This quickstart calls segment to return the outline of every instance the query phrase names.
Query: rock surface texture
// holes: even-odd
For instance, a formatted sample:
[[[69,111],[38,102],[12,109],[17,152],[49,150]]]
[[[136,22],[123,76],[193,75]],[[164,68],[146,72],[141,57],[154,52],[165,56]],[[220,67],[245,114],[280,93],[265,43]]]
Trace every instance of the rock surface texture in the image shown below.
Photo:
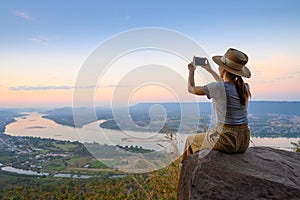
[[[228,154],[216,151],[212,151],[202,158],[200,157],[204,152],[200,152],[200,154],[194,154],[188,157],[182,166],[178,189],[178,200],[219,199],[280,199],[300,199],[300,153],[291,152],[265,147],[253,147],[248,149],[246,153],[242,154]]]

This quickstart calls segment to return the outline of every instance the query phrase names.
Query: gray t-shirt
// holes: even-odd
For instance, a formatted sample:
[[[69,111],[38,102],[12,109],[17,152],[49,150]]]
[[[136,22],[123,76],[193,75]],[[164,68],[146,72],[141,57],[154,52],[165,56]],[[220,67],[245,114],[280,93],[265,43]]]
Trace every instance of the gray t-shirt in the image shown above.
[[[240,102],[240,100],[236,87],[234,83],[224,82],[213,82],[208,84],[203,87],[206,94],[208,98],[213,100],[213,103],[214,107],[217,117],[217,119],[219,123],[230,124],[246,124],[248,123],[247,112],[247,108],[243,108]],[[249,88],[248,84],[245,85]]]

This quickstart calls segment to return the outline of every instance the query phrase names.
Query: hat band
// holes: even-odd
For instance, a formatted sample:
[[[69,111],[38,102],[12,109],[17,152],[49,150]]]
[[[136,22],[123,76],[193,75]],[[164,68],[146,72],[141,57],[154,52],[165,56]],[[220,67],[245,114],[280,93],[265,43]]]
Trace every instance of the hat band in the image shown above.
[[[242,64],[240,64],[233,61],[229,59],[228,59],[225,55],[221,57],[221,61],[228,66],[236,70],[240,70],[245,66]]]

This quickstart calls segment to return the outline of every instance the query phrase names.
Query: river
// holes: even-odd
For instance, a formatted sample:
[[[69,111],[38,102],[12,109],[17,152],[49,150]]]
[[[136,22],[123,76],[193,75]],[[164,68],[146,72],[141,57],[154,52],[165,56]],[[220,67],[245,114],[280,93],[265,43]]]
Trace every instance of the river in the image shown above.
[[[50,138],[58,140],[79,141],[83,143],[86,142],[90,143],[95,142],[101,144],[117,145],[127,146],[125,145],[141,146],[144,148],[158,150],[162,148],[161,146],[167,146],[169,142],[166,142],[164,134],[156,134],[144,132],[139,133],[135,132],[125,132],[116,130],[104,129],[98,126],[106,120],[100,120],[86,125],[81,128],[75,128],[58,124],[52,120],[43,118],[43,114],[35,112],[25,113],[27,116],[15,118],[16,121],[6,126],[6,134],[14,136],[29,136],[45,138]],[[268,146],[278,148],[291,149],[291,143],[300,140],[300,138],[252,138],[250,139],[254,142],[249,145],[254,146]],[[183,144],[187,135],[185,134],[178,134],[180,136],[178,145],[179,149],[183,150]]]
[[[5,133],[12,136],[30,136],[44,138],[50,138],[58,140],[77,141],[84,143],[91,143],[95,142],[101,144],[129,146],[131,145],[136,146],[141,146],[144,148],[157,150],[161,149],[160,144],[164,146],[168,145],[165,139],[165,135],[161,134],[156,134],[148,132],[126,132],[101,128],[99,125],[107,120],[100,120],[86,125],[81,128],[75,128],[58,124],[52,120],[45,118],[43,118],[43,114],[35,112],[30,113],[23,113],[28,115],[26,116],[15,118],[16,122],[14,122],[6,126],[6,130]],[[157,145],[158,142],[160,145]]]
[[[16,168],[9,166],[4,166],[6,167],[2,167],[1,170],[3,171],[15,173],[20,174],[29,175],[44,176],[48,176],[49,174],[50,173],[42,172],[38,172],[30,170],[25,170]]]

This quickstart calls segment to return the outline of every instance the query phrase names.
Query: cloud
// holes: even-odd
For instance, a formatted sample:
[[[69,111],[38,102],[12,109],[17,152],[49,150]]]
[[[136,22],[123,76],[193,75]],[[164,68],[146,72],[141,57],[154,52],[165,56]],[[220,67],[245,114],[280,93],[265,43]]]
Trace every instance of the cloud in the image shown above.
[[[300,75],[300,71],[294,71],[296,72],[292,72],[288,73],[288,78],[298,78]]]
[[[57,40],[57,37],[41,36],[33,36],[35,37],[28,38],[28,40],[36,43],[39,43],[47,45],[49,41],[52,41]]]
[[[39,90],[67,90],[74,89],[74,87],[70,86],[13,86],[9,88],[10,90],[17,91],[22,91]]]
[[[15,11],[14,14],[15,15],[24,19],[28,21],[32,21],[33,19],[29,14],[23,11]]]
[[[31,37],[33,38],[29,38],[27,39],[33,42],[40,42],[44,41],[37,37]]]
[[[78,86],[80,87],[68,86],[65,85],[61,86],[13,86],[9,88],[9,90],[16,91],[30,91],[47,90],[72,90],[76,88],[77,89],[93,89],[96,87],[94,86]],[[97,88],[110,88],[129,87],[126,85],[106,85],[102,86],[98,86]]]

